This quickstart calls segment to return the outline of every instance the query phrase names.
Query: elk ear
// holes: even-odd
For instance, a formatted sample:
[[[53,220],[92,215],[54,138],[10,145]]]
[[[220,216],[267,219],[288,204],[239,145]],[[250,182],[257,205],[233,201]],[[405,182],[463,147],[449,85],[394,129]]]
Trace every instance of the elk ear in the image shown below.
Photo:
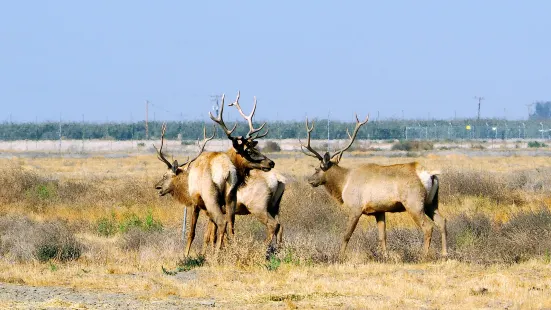
[[[329,152],[326,152],[323,157],[323,161],[324,163],[328,163],[329,162],[331,158]]]
[[[237,138],[232,140],[233,147],[238,153],[244,151],[244,150],[246,143],[240,139]]]
[[[257,146],[258,142],[259,141],[252,141],[248,143],[248,147],[251,148],[253,148]]]

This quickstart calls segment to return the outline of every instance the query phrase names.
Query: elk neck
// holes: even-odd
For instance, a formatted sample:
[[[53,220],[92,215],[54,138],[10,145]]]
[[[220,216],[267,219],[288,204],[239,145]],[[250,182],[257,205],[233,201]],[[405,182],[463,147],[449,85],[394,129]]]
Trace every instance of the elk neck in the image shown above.
[[[325,182],[324,186],[328,193],[341,203],[343,202],[342,197],[343,190],[346,182],[349,171],[349,169],[341,167],[336,164],[335,163],[332,167],[325,172]]]
[[[189,174],[186,172],[180,172],[173,180],[173,190],[172,195],[178,202],[188,206],[193,204],[189,195],[188,182],[188,178]]]
[[[249,173],[251,169],[248,167],[247,160],[242,156],[237,153],[234,148],[230,148],[226,153],[229,157],[234,166],[235,166],[239,182],[240,183],[244,182],[244,181],[249,174]]]

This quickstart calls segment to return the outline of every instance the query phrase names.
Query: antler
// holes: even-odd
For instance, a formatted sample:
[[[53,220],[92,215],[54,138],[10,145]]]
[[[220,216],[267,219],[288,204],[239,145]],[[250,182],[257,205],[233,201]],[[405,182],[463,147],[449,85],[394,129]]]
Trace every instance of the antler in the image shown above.
[[[314,124],[313,120],[310,129],[308,123],[308,118],[306,118],[307,139],[307,144],[306,146],[302,144],[302,143],[299,137],[299,141],[301,145],[301,150],[304,154],[308,156],[317,158],[318,160],[322,160],[323,158],[319,153],[312,148],[310,144],[311,138],[311,132],[312,132],[314,128]],[[305,148],[313,154],[308,153],[303,149]]]
[[[239,104],[240,92],[239,90],[235,101],[227,106],[235,106],[241,115],[241,116],[247,120],[249,127],[249,131],[245,137],[245,139],[250,140],[252,140],[264,137],[268,134],[268,130],[267,129],[265,133],[258,135],[260,134],[256,134],[263,129],[266,124],[267,123],[263,123],[260,127],[255,129],[252,122],[252,119],[256,110],[257,102],[256,97],[254,97],[254,103],[252,111],[248,116],[244,114]]]
[[[350,148],[354,141],[361,126],[362,126],[368,122],[369,116],[368,114],[365,120],[366,121],[360,122],[360,121],[357,114],[356,115],[356,125],[352,135],[351,136],[347,128],[347,133],[350,139],[350,141],[348,145],[344,148],[338,151],[333,155],[331,157],[332,160],[334,157],[338,157],[337,158],[336,162],[338,163],[342,157],[343,153],[348,149]]]
[[[237,122],[230,131],[229,129],[228,129],[224,122],[222,118],[224,106],[225,93],[222,96],[221,102],[222,101],[221,107],[216,118],[214,117],[210,111],[209,110],[209,115],[212,120],[221,126],[225,133],[229,139],[234,139],[231,135],[237,127]]]
[[[158,149],[153,145],[157,152],[157,156],[159,160],[163,161],[168,167],[168,168],[172,168],[172,164],[165,158],[162,152],[163,145],[164,141],[164,137],[166,130],[166,123],[163,123],[162,125],[161,138],[161,144],[160,149]]]
[[[216,128],[214,124],[213,127],[213,134],[209,137],[207,137],[206,128],[207,127],[203,127],[204,138],[200,143],[198,138],[197,143],[200,151],[199,152],[193,159],[189,160],[189,159],[184,163],[178,166],[180,167],[184,167],[182,166],[188,165],[188,167],[202,154],[206,145],[208,141],[212,140],[215,136],[216,132]]]

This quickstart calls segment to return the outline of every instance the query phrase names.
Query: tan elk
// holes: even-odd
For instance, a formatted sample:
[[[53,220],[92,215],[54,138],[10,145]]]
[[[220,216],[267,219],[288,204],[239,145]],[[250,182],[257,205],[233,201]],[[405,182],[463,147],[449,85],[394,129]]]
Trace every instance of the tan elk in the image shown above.
[[[242,186],[239,187],[237,194],[236,215],[246,215],[251,214],[267,227],[267,233],[265,243],[269,246],[268,250],[272,250],[271,246],[275,240],[276,245],[282,243],[282,233],[283,229],[279,220],[280,203],[285,190],[286,178],[274,169],[267,172],[256,170],[252,170]],[[203,254],[205,252],[207,244],[216,241],[216,237],[217,227],[210,221],[204,236]],[[194,231],[196,227],[190,227]],[[194,234],[189,235],[194,237]]]
[[[222,227],[218,231],[218,240],[215,248],[220,249],[224,235],[227,222],[221,209],[221,205],[228,204],[228,201],[235,203],[238,182],[236,170],[229,158],[225,153],[203,153],[206,143],[214,137],[215,131],[211,137],[207,137],[205,128],[203,143],[199,143],[200,147],[200,152],[196,157],[182,164],[178,164],[176,159],[172,164],[166,159],[162,151],[166,129],[166,124],[162,124],[161,145],[157,152],[158,158],[167,165],[168,170],[163,177],[155,186],[161,196],[171,193],[180,193],[174,196],[178,201],[187,205],[191,205],[197,210],[201,209],[205,210],[210,220],[214,222],[218,227]],[[196,221],[198,214],[192,217],[192,225]]]
[[[260,222],[267,226],[267,235],[266,242],[271,243],[273,239],[281,243],[282,231],[279,219],[279,208],[281,199],[285,189],[285,178],[274,170],[266,172],[257,170],[252,170],[243,185],[239,187],[237,193],[236,214],[241,215],[253,214]],[[189,190],[189,177],[188,168],[192,162],[196,160],[203,151],[207,142],[213,138],[213,136],[207,138],[205,132],[203,143],[199,143],[200,149],[200,153],[193,159],[179,165],[175,162],[174,164],[170,164],[169,170],[156,185],[161,196],[168,194],[172,195],[175,199],[186,206],[192,206],[192,220],[187,237],[186,247],[184,253],[185,256],[189,255],[190,248],[195,236],[197,218],[201,210],[205,206],[198,205],[194,205]],[[214,241],[218,239],[214,235],[217,231],[215,224],[212,220],[209,220],[209,225],[204,238],[203,254],[210,239]],[[163,160],[162,149],[166,127],[163,125],[160,150],[158,150],[158,155],[159,159],[169,165],[168,161]]]
[[[215,118],[209,112],[211,119],[221,126],[227,136],[232,142],[232,147],[225,152],[205,152],[197,156],[193,161],[193,165],[188,164],[188,188],[190,203],[195,209],[199,208],[205,210],[211,221],[219,228],[216,248],[220,249],[227,224],[231,236],[234,231],[233,225],[235,218],[235,210],[238,186],[243,183],[252,169],[259,169],[266,172],[271,170],[276,164],[265,156],[256,148],[258,138],[263,137],[268,133],[258,134],[264,128],[265,123],[258,128],[254,128],[252,121],[256,108],[256,98],[251,114],[247,116],[243,113],[239,104],[239,92],[237,98],[230,106],[235,106],[247,121],[249,126],[249,132],[244,136],[231,136],[237,127],[236,123],[230,131],[223,121],[224,95],[222,97],[222,103],[219,115]],[[166,186],[162,186],[161,181],[156,186],[161,195],[168,193],[169,179],[178,176],[183,170],[182,165],[172,164],[163,157],[162,151],[158,151],[160,159],[167,164],[169,170],[163,179]],[[191,225],[195,225],[200,212],[192,212]],[[223,217],[222,206],[225,206],[226,216]],[[186,247],[188,253],[190,245],[189,241]],[[164,130],[161,142],[162,144],[164,135]]]
[[[438,210],[438,173],[425,171],[417,162],[384,166],[373,164],[364,164],[349,168],[339,166],[343,153],[351,147],[361,126],[368,122],[368,116],[364,122],[360,122],[356,114],[356,125],[352,135],[347,131],[350,140],[347,146],[332,155],[327,152],[322,156],[310,146],[311,133],[314,128],[314,123],[310,126],[306,118],[307,145],[301,144],[301,148],[306,155],[317,158],[320,162],[320,166],[308,180],[309,184],[314,187],[323,185],[329,194],[333,197],[349,211],[349,217],[346,231],[343,237],[339,256],[343,258],[349,240],[362,214],[375,216],[378,228],[378,234],[379,246],[385,256],[387,252],[386,245],[386,233],[385,212],[408,212],[424,234],[423,254],[428,254],[433,228],[432,219],[441,232],[442,238],[442,256],[447,256],[446,233],[446,221],[440,214]]]

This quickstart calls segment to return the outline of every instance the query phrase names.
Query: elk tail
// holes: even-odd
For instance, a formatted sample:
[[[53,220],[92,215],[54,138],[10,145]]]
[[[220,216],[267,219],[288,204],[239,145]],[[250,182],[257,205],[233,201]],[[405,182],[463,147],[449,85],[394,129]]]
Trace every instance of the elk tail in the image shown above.
[[[432,185],[427,197],[427,201],[428,203],[432,203],[438,190],[439,184],[438,174],[433,174],[431,175]]]

